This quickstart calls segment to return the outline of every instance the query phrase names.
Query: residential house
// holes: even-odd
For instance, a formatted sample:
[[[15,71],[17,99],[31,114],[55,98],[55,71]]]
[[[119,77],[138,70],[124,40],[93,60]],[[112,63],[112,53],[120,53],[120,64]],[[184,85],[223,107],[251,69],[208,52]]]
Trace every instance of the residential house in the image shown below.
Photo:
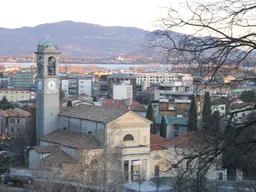
[[[0,110],[1,122],[0,127],[1,125],[0,131],[1,129],[1,134],[8,134],[8,136],[16,136],[27,135],[30,127],[31,113],[28,112],[19,108],[13,108],[15,109]]]
[[[166,135],[168,139],[172,139],[179,136],[183,135],[187,130],[188,122],[188,118],[186,117],[180,117],[166,116],[164,115],[165,120],[167,127],[166,131]],[[157,135],[160,135],[160,128],[162,119],[162,115],[157,115],[156,117],[155,115],[155,120],[157,132]]]

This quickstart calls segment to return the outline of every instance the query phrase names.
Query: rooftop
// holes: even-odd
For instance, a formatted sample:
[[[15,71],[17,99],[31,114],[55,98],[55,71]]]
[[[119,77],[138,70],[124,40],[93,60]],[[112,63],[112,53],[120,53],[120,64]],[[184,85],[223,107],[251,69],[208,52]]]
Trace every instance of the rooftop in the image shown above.
[[[78,149],[98,149],[102,148],[102,144],[100,142],[95,136],[82,133],[73,132],[61,130],[57,130],[53,132],[40,139],[40,140],[65,146]]]
[[[164,94],[175,95],[182,95],[189,96],[193,95],[193,92],[187,92],[183,91],[185,92],[179,91],[170,91],[160,90],[160,92],[159,90],[160,94]]]
[[[193,146],[194,144],[199,142],[200,138],[200,136],[196,134],[198,133],[192,132],[186,132],[186,133],[171,140],[166,141],[163,145],[164,146],[172,146],[185,148]]]
[[[39,45],[48,46],[56,46],[56,45],[49,41],[46,41],[41,44]]]
[[[51,153],[55,152],[59,150],[59,147],[56,145],[53,145],[49,146],[34,146],[31,148],[37,151],[37,152],[41,154],[46,153]]]
[[[30,89],[28,88],[0,88],[0,91],[30,91]]]
[[[0,115],[6,117],[30,117],[31,115],[31,113],[22,109],[18,108],[13,108],[15,109],[0,110]]]
[[[98,106],[88,105],[80,105],[78,106],[65,108],[64,110],[59,113],[59,116],[64,116],[76,118],[89,120],[91,121],[100,122],[106,124],[110,123],[111,122],[121,116],[128,112],[128,110],[124,109],[118,109],[106,108]]]
[[[43,157],[43,161],[48,161],[62,163],[78,163],[78,160],[77,160],[68,154],[61,150],[58,151],[53,153],[49,155],[44,158]]]
[[[123,100],[115,99],[105,99],[101,101],[101,105],[105,108],[120,109],[128,109],[128,108],[124,101]],[[135,112],[146,112],[147,110],[147,108],[145,106],[138,102],[134,100],[133,100],[131,105],[130,106],[130,110],[134,111]]]
[[[132,79],[136,79],[136,76],[132,75],[133,74],[119,73],[115,73],[117,74],[113,74],[107,77],[108,79],[113,78],[121,78],[124,79],[122,78]]]
[[[186,117],[174,117],[170,115],[168,116],[164,116],[165,118],[166,123],[169,125],[185,125],[185,127],[188,123],[188,118]],[[163,115],[157,115],[156,117],[155,115],[155,120],[156,124],[161,124],[162,116]]]
[[[166,149],[162,146],[165,142],[169,141],[169,140],[163,137],[152,134],[150,134],[150,149],[153,150],[161,150]]]

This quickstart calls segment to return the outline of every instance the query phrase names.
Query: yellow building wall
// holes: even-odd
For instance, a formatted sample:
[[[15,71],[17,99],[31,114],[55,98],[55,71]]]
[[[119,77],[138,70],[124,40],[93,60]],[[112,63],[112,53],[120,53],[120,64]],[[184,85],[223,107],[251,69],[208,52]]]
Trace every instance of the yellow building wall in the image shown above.
[[[30,91],[28,90],[20,91],[12,90],[14,91],[8,90],[0,90],[0,98],[1,100],[4,96],[6,97],[8,101],[18,101],[29,100],[30,98]]]
[[[135,113],[130,111],[116,120],[107,125],[107,137],[108,146],[112,148],[118,146],[130,146],[149,145],[150,143],[150,126],[151,122],[142,117]],[[134,137],[134,141],[123,141],[124,136],[128,134],[130,134]]]
[[[155,166],[159,165],[157,166],[159,166],[160,173],[159,171],[160,176],[168,176],[170,175],[170,171],[168,171],[171,165],[171,157],[169,152],[167,151],[169,150],[153,150],[155,151],[151,151],[150,157],[151,161],[151,172],[150,176],[153,177],[155,176]]]

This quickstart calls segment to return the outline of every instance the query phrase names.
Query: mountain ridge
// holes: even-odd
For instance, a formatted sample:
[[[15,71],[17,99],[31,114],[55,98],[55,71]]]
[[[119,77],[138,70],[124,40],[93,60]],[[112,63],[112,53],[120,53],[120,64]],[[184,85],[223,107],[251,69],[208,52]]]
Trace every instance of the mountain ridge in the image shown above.
[[[102,57],[115,57],[132,53],[142,54],[143,44],[147,44],[147,36],[150,32],[140,28],[132,27],[110,26],[106,27],[102,25],[65,20],[59,22],[42,24],[32,27],[27,26],[13,29],[4,28],[0,28],[0,54],[3,56],[13,56],[29,54],[35,51],[37,44],[43,41],[47,40],[47,36],[49,36],[49,40],[58,45],[63,53],[64,55],[73,56]]]

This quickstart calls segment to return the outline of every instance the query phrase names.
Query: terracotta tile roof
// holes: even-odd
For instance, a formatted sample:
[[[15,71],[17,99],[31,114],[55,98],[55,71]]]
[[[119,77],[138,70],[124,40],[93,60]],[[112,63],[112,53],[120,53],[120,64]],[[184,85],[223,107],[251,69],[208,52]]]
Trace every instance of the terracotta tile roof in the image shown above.
[[[119,109],[128,109],[128,107],[126,106],[124,101],[123,100],[115,99],[105,99],[101,101],[101,105],[106,108]],[[138,111],[145,112],[147,111],[147,108],[145,106],[138,102],[133,100],[131,105],[130,106],[130,110],[134,111]]]
[[[4,110],[0,110],[0,116],[3,117],[8,117],[7,111],[6,113]]]
[[[30,89],[26,88],[1,88],[0,91],[30,91]]]
[[[98,106],[88,105],[80,105],[73,107],[69,107],[65,109],[62,110],[59,114],[60,116],[64,116],[71,117],[93,121],[101,122],[105,124],[109,123],[128,112],[128,110],[122,109],[115,109],[102,107]]]
[[[77,160],[68,154],[61,150],[58,151],[53,153],[42,159],[44,161],[56,162],[61,163],[78,163],[78,160]]]
[[[50,142],[51,143],[62,145],[78,149],[98,149],[102,148],[102,144],[100,142],[95,136],[82,133],[73,132],[61,130],[57,130],[53,132],[40,139],[42,141]]]
[[[169,141],[169,140],[163,137],[152,134],[150,134],[150,149],[153,150],[161,150],[166,149],[162,146],[165,142]]]
[[[13,108],[15,109],[8,109],[4,111],[2,110],[0,110],[0,114],[5,117],[30,117],[31,115],[31,113],[22,109],[18,108]]]
[[[146,112],[147,110],[147,108],[143,105],[139,103],[135,103],[137,104],[133,104],[130,106],[130,110],[135,111],[142,112]]]
[[[31,148],[35,150],[39,153],[51,153],[55,152],[59,150],[59,147],[57,145],[54,145],[50,146],[34,146]]]
[[[115,99],[105,99],[101,101],[101,105],[106,108],[110,108],[114,109],[112,108],[117,109],[122,109],[120,108],[124,109],[126,108],[125,104],[123,100]]]
[[[174,147],[173,146],[185,148],[190,147],[194,145],[199,142],[199,136],[194,132],[186,132],[186,133],[171,140],[166,141],[163,145],[164,146],[170,146]]]

